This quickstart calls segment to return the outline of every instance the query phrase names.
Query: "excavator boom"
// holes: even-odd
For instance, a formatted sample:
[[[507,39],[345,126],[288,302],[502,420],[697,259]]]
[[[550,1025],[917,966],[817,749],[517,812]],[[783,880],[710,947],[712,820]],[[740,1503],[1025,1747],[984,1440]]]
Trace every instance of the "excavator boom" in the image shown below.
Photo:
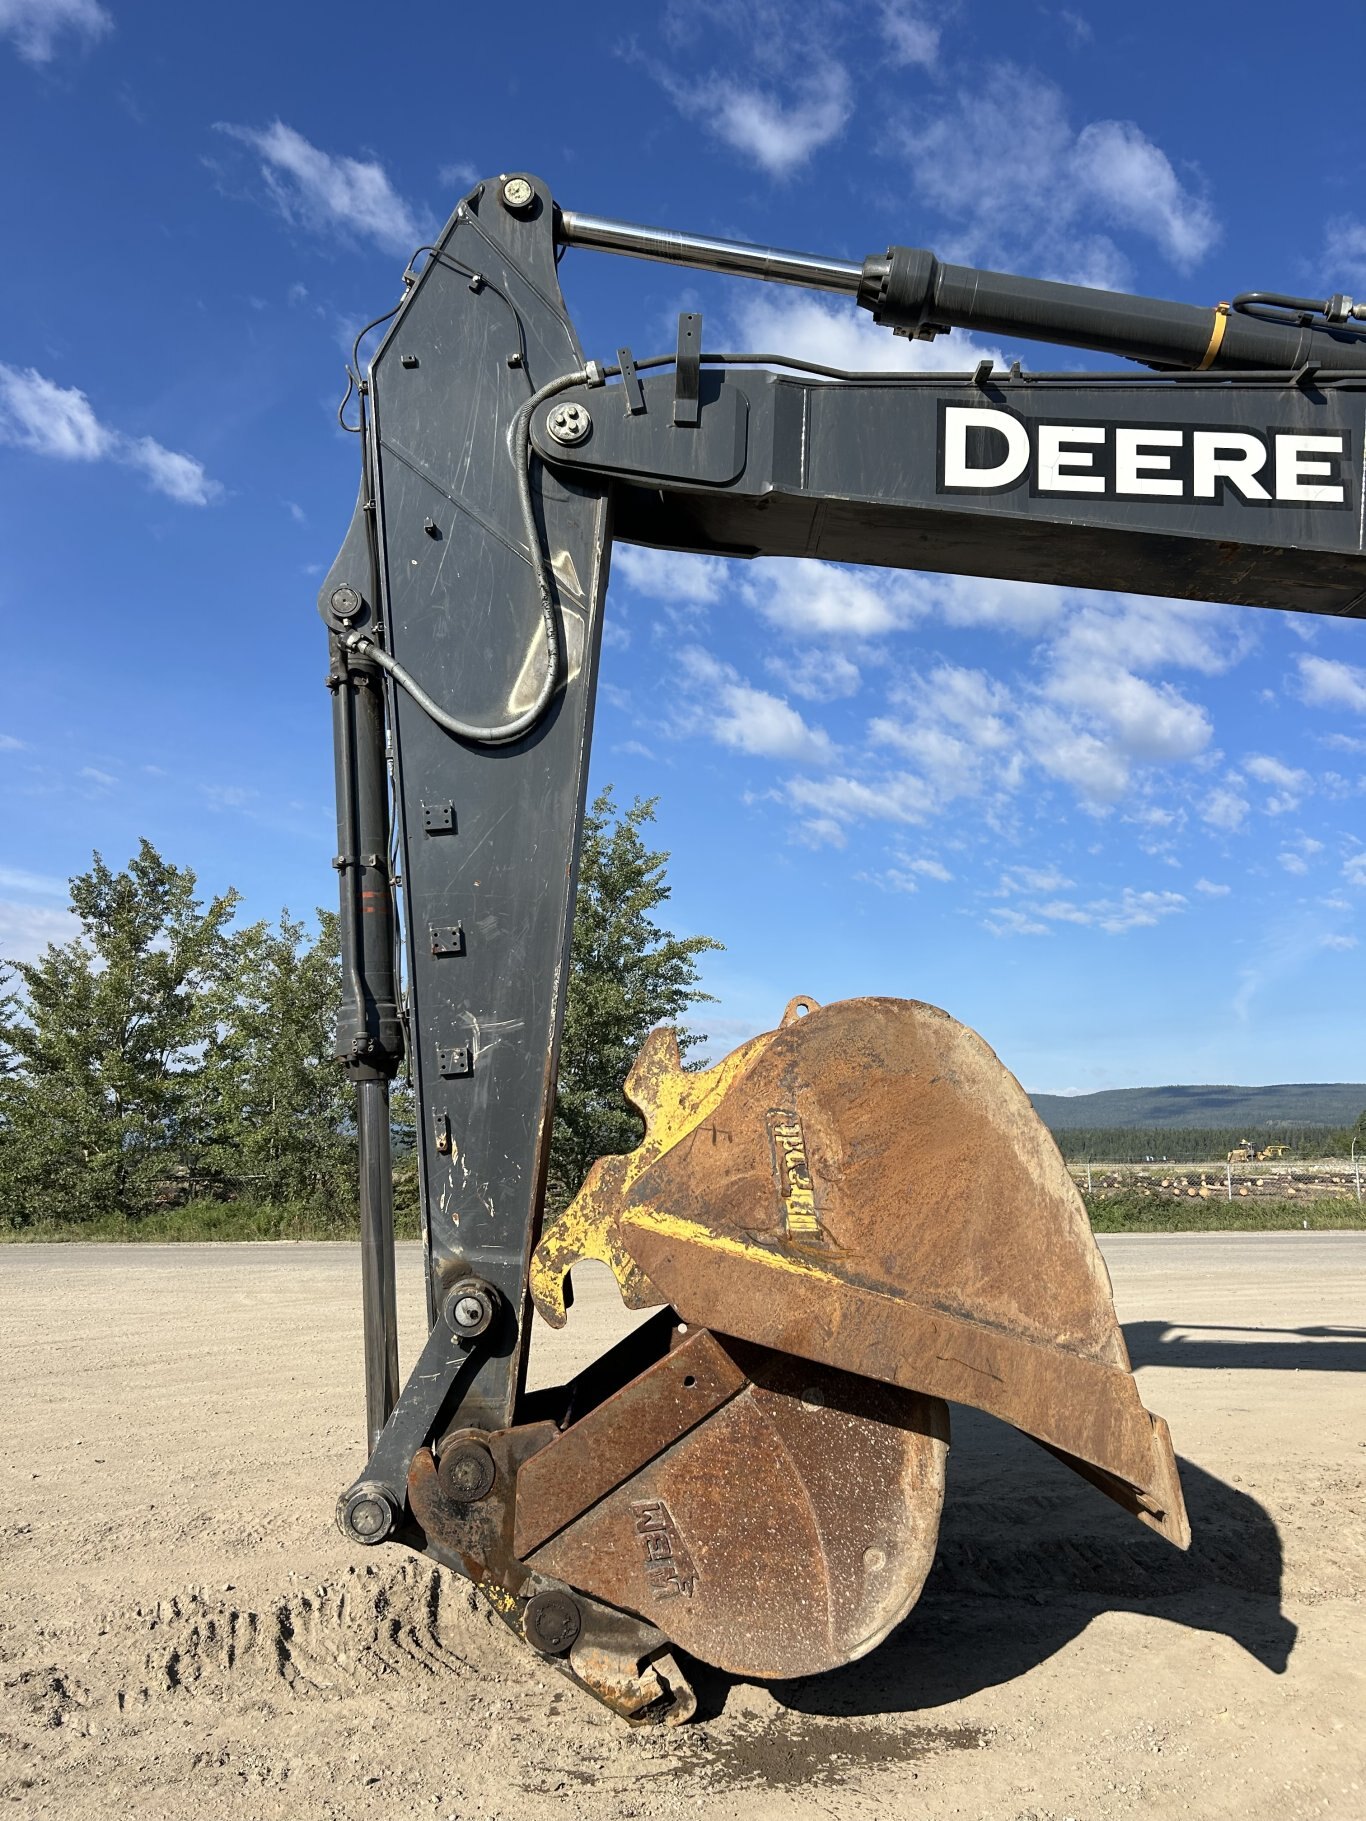
[[[408,276],[406,294],[360,386],[361,489],[350,528],[319,596],[332,658],[344,973],[338,1055],[358,1087],[369,1458],[337,1508],[352,1543],[418,1546],[472,1580],[531,1645],[628,1719],[687,1719],[695,1703],[676,1650],[751,1676],[809,1674],[868,1651],[913,1607],[934,1552],[953,1401],[1010,1421],[1178,1547],[1190,1539],[1169,1435],[1140,1402],[1084,1207],[1029,1099],[980,1037],[935,1008],[894,998],[792,1003],[780,1024],[702,1073],[684,1071],[667,1032],[650,1038],[626,1085],[646,1124],[637,1152],[599,1161],[569,1208],[541,1218],[611,540],[740,555],[798,555],[1357,615],[1363,611],[1360,401],[1366,366],[1351,299],[1248,301],[1210,311],[978,273],[899,247],[858,265],[637,229],[561,211],[540,180],[517,173],[476,187]],[[559,290],[559,258],[570,247],[593,247],[847,292],[896,332],[924,336],[960,325],[1126,353],[1172,374],[1029,375],[984,361],[966,375],[843,374],[772,351],[709,352],[690,313],[668,353],[587,360]],[[413,1373],[398,1385],[387,1094],[405,1052],[415,1090],[430,1329]],[[531,1320],[566,1321],[565,1277],[585,1258],[609,1264],[628,1307],[660,1311],[568,1386],[526,1393]]]

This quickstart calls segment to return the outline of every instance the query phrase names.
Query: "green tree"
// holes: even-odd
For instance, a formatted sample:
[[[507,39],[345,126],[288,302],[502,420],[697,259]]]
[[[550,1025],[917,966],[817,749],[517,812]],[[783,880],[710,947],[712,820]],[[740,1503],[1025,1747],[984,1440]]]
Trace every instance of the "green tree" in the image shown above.
[[[17,1072],[19,1060],[9,1042],[7,1034],[11,1026],[21,1020],[21,1006],[19,998],[13,989],[14,971],[13,964],[0,960],[0,1081]],[[0,1122],[3,1122],[3,1102],[0,1102]]]
[[[37,962],[10,964],[23,992],[0,1007],[0,1052],[7,1060],[0,1103],[0,1219],[23,1225],[48,1218],[72,1221],[111,1211],[136,1216],[152,1205],[169,1174],[194,1162],[206,1138],[202,1056],[214,1032],[217,988],[231,951],[225,928],[237,900],[231,890],[202,906],[192,871],[170,865],[145,838],[126,871],[113,873],[97,852],[90,870],[71,879],[71,905],[81,931],[70,943],[50,944]]]
[[[637,799],[628,810],[618,810],[610,786],[599,794],[585,817],[548,1186],[549,1205],[561,1206],[571,1198],[596,1157],[632,1150],[643,1137],[643,1120],[623,1095],[624,1080],[646,1035],[659,1024],[674,1023],[693,1005],[713,998],[698,988],[697,956],[724,946],[709,936],[677,937],[654,922],[651,914],[671,896],[664,877],[669,853],[648,849],[642,832],[653,819],[657,799]],[[705,1035],[679,1030],[680,1050],[684,1053],[706,1041]]]
[[[354,1213],[356,1190],[353,1096],[334,1056],[334,1025],[341,984],[337,916],[320,910],[318,937],[310,941],[303,923],[283,912],[276,927],[257,921],[230,937],[231,965],[218,984],[214,1002],[216,1032],[206,1052],[204,1068],[205,1101],[213,1121],[212,1159],[218,1173],[251,1199],[300,1205],[342,1219]]]

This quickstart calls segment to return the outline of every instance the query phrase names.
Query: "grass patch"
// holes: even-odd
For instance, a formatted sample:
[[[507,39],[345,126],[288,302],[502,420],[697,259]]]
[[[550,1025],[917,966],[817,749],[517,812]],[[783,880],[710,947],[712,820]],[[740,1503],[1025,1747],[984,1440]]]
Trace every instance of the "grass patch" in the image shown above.
[[[20,1228],[0,1227],[0,1243],[125,1242],[129,1243],[232,1242],[279,1240],[358,1240],[358,1219],[354,1212],[329,1214],[304,1204],[269,1204],[241,1200],[228,1202],[196,1202],[131,1218],[120,1215],[101,1215],[79,1222],[42,1222]],[[416,1209],[402,1207],[395,1212],[396,1235],[407,1240],[420,1237]]]
[[[1250,1198],[1209,1200],[1165,1198],[1121,1191],[1082,1195],[1094,1230],[1099,1233],[1175,1233],[1191,1231],[1277,1231],[1366,1229],[1366,1210],[1352,1198],[1326,1197],[1255,1201]]]
[[[327,1214],[305,1204],[272,1204],[243,1201],[196,1202],[133,1219],[118,1215],[96,1216],[80,1223],[46,1222],[18,1228],[0,1227],[0,1243],[140,1243],[358,1240],[359,1230],[355,1213]],[[1347,1198],[1279,1200],[1176,1200],[1121,1191],[1083,1195],[1093,1229],[1099,1233],[1175,1233],[1193,1231],[1290,1231],[1366,1229],[1366,1210]],[[413,1240],[421,1236],[415,1207],[407,1206],[395,1210],[396,1237]]]

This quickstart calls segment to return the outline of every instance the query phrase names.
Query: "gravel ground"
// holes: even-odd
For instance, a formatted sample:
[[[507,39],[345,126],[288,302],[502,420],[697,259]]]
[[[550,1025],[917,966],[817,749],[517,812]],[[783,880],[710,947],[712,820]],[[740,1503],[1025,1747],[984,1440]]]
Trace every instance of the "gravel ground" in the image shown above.
[[[9,1365],[0,1465],[0,1795],[15,1815],[46,1817],[448,1818],[491,1821],[691,1815],[761,1821],[819,1816],[1084,1821],[1133,1816],[1260,1821],[1366,1817],[1366,1325],[1366,1232],[1115,1237],[1103,1242],[1145,1401],[1172,1423],[1196,1540],[1181,1556],[1007,1428],[957,1409],[941,1555],[918,1608],[880,1651],[843,1671],[801,1683],[717,1685],[706,1723],[674,1731],[630,1732],[515,1643],[469,1599],[463,1583],[392,1547],[361,1558],[332,1528],[334,1497],[358,1467],[362,1410],[356,1252],[340,1245],[0,1248],[0,1328]],[[542,1335],[533,1359],[542,1380],[582,1363],[621,1329],[611,1281],[584,1280],[565,1336]],[[405,1364],[420,1337],[419,1260],[401,1249]]]

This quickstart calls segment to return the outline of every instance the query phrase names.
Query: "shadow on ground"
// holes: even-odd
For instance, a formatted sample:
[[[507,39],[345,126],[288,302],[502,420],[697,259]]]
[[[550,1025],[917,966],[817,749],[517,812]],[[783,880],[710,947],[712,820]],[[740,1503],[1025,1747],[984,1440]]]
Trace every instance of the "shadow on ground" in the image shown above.
[[[1204,1369],[1331,1371],[1337,1372],[1366,1371],[1366,1328],[1316,1325],[1290,1329],[1233,1326],[1203,1327],[1147,1321],[1126,1323],[1124,1331],[1133,1367],[1160,1366]]]
[[[831,1716],[892,1714],[938,1707],[1023,1675],[1062,1649],[1104,1611],[1133,1611],[1230,1637],[1274,1674],[1285,1671],[1297,1631],[1281,1610],[1283,1556],[1278,1528],[1261,1503],[1185,1459],[1178,1462],[1194,1537],[1190,1550],[1182,1553],[1109,1502],[1026,1437],[976,1410],[954,1407],[948,1488],[938,1556],[920,1601],[904,1623],[871,1655],[827,1675],[767,1685],[781,1705],[802,1713]],[[1166,1324],[1138,1324],[1160,1335]],[[725,1702],[718,1684],[711,1699]]]

